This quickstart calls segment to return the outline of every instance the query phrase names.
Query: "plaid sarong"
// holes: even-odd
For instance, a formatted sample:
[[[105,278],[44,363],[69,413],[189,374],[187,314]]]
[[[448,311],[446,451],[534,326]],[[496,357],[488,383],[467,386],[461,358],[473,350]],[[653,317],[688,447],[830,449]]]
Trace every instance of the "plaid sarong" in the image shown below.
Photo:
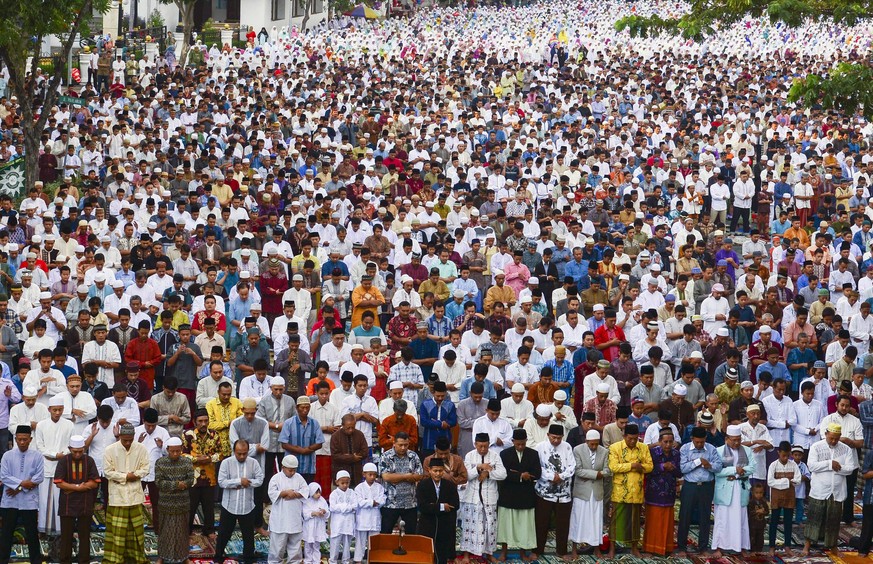
[[[106,530],[104,552],[104,564],[123,564],[129,560],[141,564],[147,564],[149,561],[145,554],[144,535],[145,520],[143,514],[143,506],[139,505],[126,507],[109,506],[106,511]]]

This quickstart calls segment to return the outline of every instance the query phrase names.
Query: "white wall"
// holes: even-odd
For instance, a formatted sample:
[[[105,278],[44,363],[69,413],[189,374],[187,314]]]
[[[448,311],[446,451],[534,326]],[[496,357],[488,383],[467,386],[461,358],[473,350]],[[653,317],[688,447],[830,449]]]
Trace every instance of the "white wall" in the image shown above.
[[[300,28],[303,18],[293,16],[294,12],[291,0],[285,0],[285,19],[272,21],[272,5],[271,0],[241,0],[241,24],[246,30],[248,26],[253,27],[256,33],[264,26],[271,33],[274,26],[280,29],[284,26]],[[326,19],[327,15],[328,0],[322,0],[323,9],[321,13],[311,13],[307,26],[312,27]]]

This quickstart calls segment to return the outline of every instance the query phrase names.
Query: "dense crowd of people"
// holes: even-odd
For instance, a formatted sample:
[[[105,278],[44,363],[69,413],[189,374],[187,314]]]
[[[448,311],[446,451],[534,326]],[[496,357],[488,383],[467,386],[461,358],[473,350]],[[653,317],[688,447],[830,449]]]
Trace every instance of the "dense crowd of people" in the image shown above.
[[[398,529],[433,537],[439,563],[506,559],[510,549],[532,562],[550,546],[567,561],[586,551],[606,558],[627,547],[635,556],[793,551],[799,524],[803,552],[837,547],[841,523],[854,523],[856,501],[864,508],[858,551],[866,556],[873,540],[873,255],[873,127],[860,117],[786,102],[793,77],[868,56],[871,30],[810,23],[794,30],[750,18],[698,44],[673,38],[634,39],[612,27],[622,14],[675,16],[688,7],[655,0],[597,3],[550,0],[521,8],[423,9],[410,18],[375,22],[335,20],[308,32],[266,32],[244,50],[196,45],[184,62],[171,49],[156,60],[113,62],[109,44],[80,95],[86,105],[51,107],[39,160],[39,179],[19,204],[0,195],[0,467],[0,560],[8,560],[16,527],[23,525],[31,562],[41,562],[40,535],[60,535],[59,560],[87,562],[95,503],[106,516],[105,563],[146,562],[144,527],[155,527],[160,562],[185,562],[195,531],[213,540],[219,563],[237,526],[243,538],[242,561],[255,561],[255,532],[269,538],[268,562],[321,562],[321,543],[329,543],[330,562],[364,561],[370,536]],[[0,100],[3,160],[22,154],[17,99]]]

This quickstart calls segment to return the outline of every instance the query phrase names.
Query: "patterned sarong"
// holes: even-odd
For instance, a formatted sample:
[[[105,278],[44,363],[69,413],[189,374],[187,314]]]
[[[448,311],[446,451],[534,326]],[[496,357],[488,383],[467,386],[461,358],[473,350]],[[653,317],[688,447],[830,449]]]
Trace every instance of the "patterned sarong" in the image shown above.
[[[808,505],[806,512],[805,538],[814,543],[823,540],[824,548],[832,548],[836,546],[839,539],[840,522],[844,503],[835,501],[832,497],[826,500],[820,500],[807,497]]]
[[[144,532],[145,523],[142,505],[124,507],[110,506],[106,509],[106,530],[103,563],[108,564],[123,564],[129,560],[141,564],[146,564],[150,561],[145,557]]]
[[[641,533],[640,519],[641,509],[641,504],[618,503],[614,503],[614,513],[610,528],[610,539],[616,541],[627,544],[640,542]]]

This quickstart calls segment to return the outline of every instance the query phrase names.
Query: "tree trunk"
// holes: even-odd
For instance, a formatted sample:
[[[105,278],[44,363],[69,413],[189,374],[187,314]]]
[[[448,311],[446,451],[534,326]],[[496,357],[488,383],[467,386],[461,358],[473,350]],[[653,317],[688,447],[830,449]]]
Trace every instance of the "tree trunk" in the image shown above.
[[[306,31],[308,22],[309,21],[312,8],[313,8],[314,0],[303,0],[304,4],[304,13],[303,18],[301,24],[301,31]]]
[[[187,63],[187,56],[190,49],[190,43],[194,25],[193,16],[196,0],[176,0],[176,5],[179,10],[182,21],[183,34],[184,38],[182,49],[179,55],[178,62],[180,66],[185,67]]]

